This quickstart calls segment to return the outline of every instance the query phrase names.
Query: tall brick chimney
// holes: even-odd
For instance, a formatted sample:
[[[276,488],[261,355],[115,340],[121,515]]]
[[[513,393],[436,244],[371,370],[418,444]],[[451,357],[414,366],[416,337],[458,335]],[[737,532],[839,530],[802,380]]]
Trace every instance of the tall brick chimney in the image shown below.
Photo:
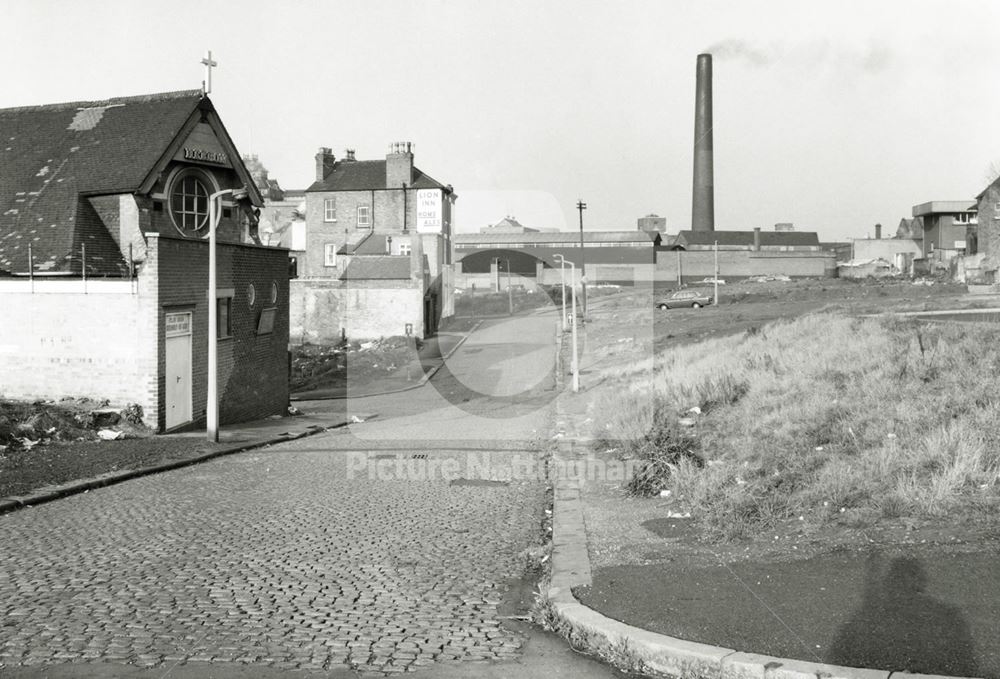
[[[881,239],[881,234],[882,226],[879,222],[875,226],[875,237],[876,241]]]
[[[320,147],[318,152],[315,157],[316,163],[316,181],[324,181],[332,172],[335,161],[335,157],[330,148],[324,147]]]
[[[386,157],[386,187],[391,188],[399,188],[404,184],[411,185],[413,181],[413,159],[412,146],[410,142],[396,142],[390,145],[389,152]]]
[[[708,54],[701,54],[697,56],[696,75],[696,97],[693,182],[692,218],[691,229],[695,231],[714,231],[714,195],[712,91],[712,56]]]

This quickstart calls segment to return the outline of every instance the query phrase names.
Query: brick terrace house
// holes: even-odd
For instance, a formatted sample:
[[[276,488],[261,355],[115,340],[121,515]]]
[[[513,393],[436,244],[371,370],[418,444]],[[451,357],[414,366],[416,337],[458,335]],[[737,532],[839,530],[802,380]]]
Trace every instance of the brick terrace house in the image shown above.
[[[293,342],[330,343],[345,337],[357,340],[410,333],[419,336],[434,334],[441,319],[453,315],[451,275],[452,253],[452,210],[457,197],[451,186],[442,184],[414,166],[411,143],[393,143],[385,160],[357,160],[350,149],[337,161],[329,148],[321,148],[316,156],[315,182],[305,190],[305,231],[292,253],[296,260],[297,277],[291,282],[291,338]],[[379,257],[379,262],[355,263],[366,257]]]
[[[0,305],[5,315],[0,327],[0,395],[10,398],[94,397],[142,407],[146,423],[161,432],[205,423],[208,303],[218,305],[220,423],[244,421],[284,412],[287,405],[288,250],[261,246],[255,230],[261,198],[211,101],[198,90],[0,110]],[[222,195],[217,248],[218,281],[215,299],[209,301],[207,237],[210,193],[246,186],[248,195],[238,201]]]

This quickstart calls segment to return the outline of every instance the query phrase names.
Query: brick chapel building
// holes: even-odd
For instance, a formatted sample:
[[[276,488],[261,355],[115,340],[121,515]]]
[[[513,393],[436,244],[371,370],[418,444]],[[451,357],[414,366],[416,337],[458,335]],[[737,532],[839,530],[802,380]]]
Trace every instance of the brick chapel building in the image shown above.
[[[210,99],[198,90],[0,110],[0,303],[5,317],[0,326],[0,395],[9,398],[89,397],[142,406],[145,422],[160,432],[205,424],[208,303],[218,306],[219,423],[244,421],[284,412],[288,402],[288,255],[286,249],[262,246],[257,235],[258,208],[264,203]],[[214,300],[208,299],[208,238],[210,194],[246,187],[246,198],[221,195],[217,253],[218,282]]]
[[[452,287],[452,211],[457,197],[452,187],[439,182],[415,166],[411,143],[393,143],[384,160],[357,160],[351,149],[338,161],[329,148],[321,148],[315,158],[315,182],[305,190],[305,223],[292,248],[297,277],[291,283],[291,342],[329,343],[345,338],[366,339],[409,334],[422,337],[435,333],[441,319],[453,315]]]

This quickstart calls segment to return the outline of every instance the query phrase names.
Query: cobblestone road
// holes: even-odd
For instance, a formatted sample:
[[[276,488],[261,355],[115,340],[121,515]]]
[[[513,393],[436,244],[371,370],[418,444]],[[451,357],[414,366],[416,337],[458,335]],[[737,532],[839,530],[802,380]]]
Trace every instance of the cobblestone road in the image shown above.
[[[551,424],[551,318],[528,318],[492,325],[472,337],[433,384],[416,391],[348,402],[352,412],[379,412],[372,422],[118,485],[0,516],[0,671],[50,667],[102,663],[167,670],[204,667],[318,671],[357,670],[390,674],[464,662],[518,659],[525,629],[504,624],[508,585],[521,582],[527,561],[525,552],[543,539],[547,484],[538,474]],[[493,395],[489,385],[502,385],[505,393]],[[344,402],[325,402],[324,408],[344,407]],[[510,480],[512,465],[525,474]],[[527,390],[515,397],[518,381]]]
[[[466,470],[465,456],[425,453],[427,460],[381,455],[336,451],[334,433],[173,472],[145,478],[0,517],[0,663],[8,666],[98,660],[164,667],[177,662],[223,661],[308,669],[354,668],[391,674],[439,662],[514,658],[522,638],[501,626],[498,611],[508,581],[523,574],[525,549],[539,541],[546,488],[541,482],[477,485],[454,484],[434,471],[443,468]],[[484,459],[481,453],[473,460],[479,477],[489,463],[504,467],[503,452]],[[394,478],[399,468],[412,479],[368,478],[368,461]]]

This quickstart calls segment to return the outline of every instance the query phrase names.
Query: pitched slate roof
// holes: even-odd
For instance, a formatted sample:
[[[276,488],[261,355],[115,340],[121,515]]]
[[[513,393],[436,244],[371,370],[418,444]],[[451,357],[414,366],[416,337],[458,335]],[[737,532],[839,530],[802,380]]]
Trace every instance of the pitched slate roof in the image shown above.
[[[87,243],[88,273],[118,273],[123,261],[113,241],[85,196],[134,192],[138,188],[199,105],[212,107],[199,90],[184,91],[105,100],[0,109],[0,272],[23,273],[28,271],[28,243],[32,243],[32,255],[38,271],[80,272],[79,244]]]
[[[754,231],[703,231],[685,230],[679,232],[675,241],[676,245],[703,245],[710,246],[717,242],[721,246],[754,246]],[[785,246],[792,247],[819,246],[818,234],[814,232],[774,232],[760,231],[760,243],[762,247],[776,247]]]
[[[367,233],[361,240],[354,243],[348,243],[342,246],[338,250],[338,254],[353,255],[385,255],[387,251],[387,236],[384,234]]]
[[[411,279],[411,270],[410,255],[382,256],[360,256],[352,258],[341,277],[344,280],[356,280],[369,279],[390,280]]]
[[[342,160],[335,163],[331,172],[323,181],[315,182],[305,191],[309,192],[322,191],[343,191],[376,190],[389,188],[386,183],[386,160],[356,161]],[[414,167],[413,172],[413,181],[408,188],[421,189],[437,188],[444,189],[448,188]]]

